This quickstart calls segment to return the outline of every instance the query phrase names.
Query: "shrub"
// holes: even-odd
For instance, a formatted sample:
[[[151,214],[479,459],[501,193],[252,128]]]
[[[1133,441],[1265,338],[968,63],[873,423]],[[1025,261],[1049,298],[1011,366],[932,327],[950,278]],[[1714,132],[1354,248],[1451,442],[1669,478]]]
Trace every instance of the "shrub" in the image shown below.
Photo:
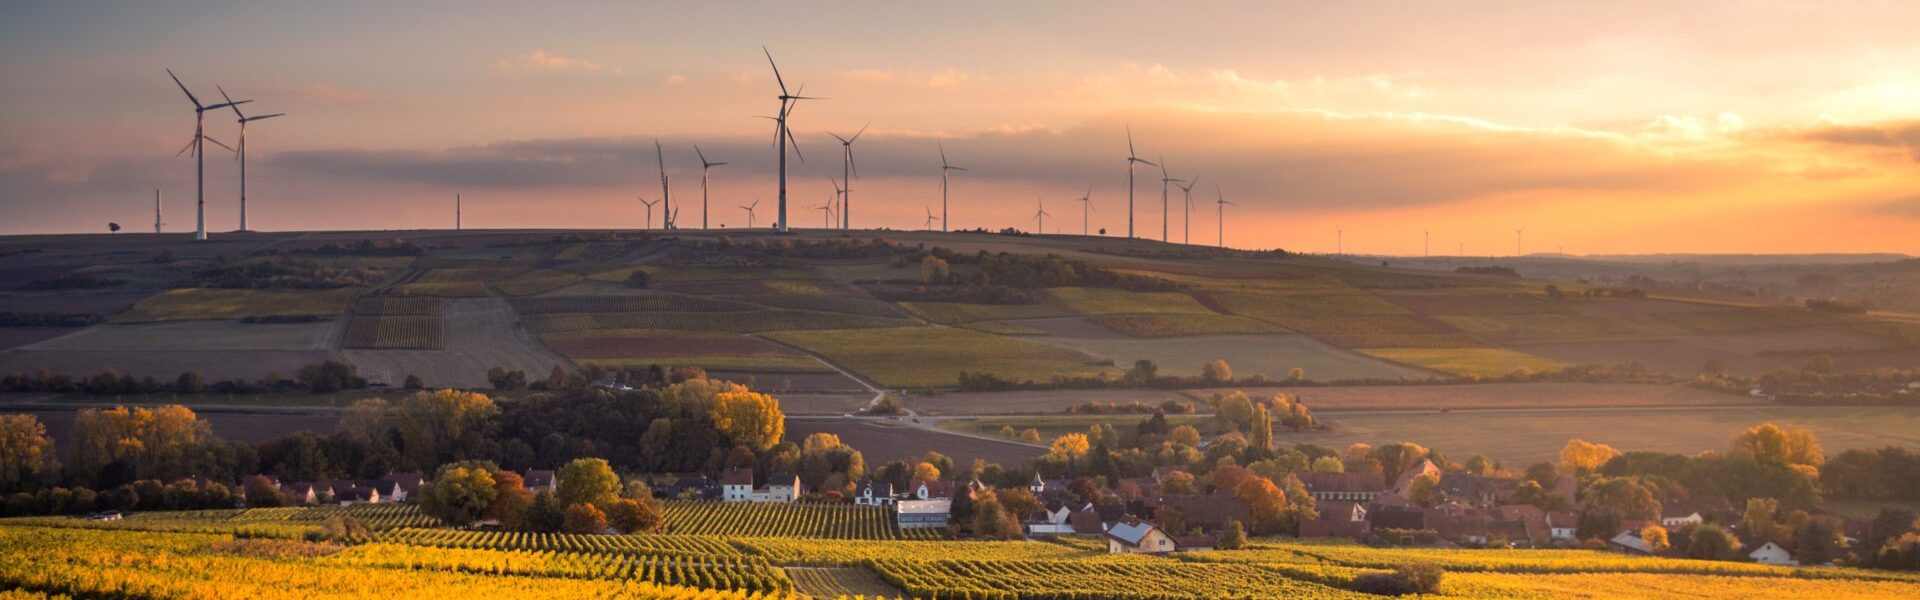
[[[1402,565],[1392,572],[1364,574],[1356,577],[1350,586],[1354,591],[1378,595],[1432,594],[1436,592],[1444,575],[1444,571],[1437,565],[1429,563],[1415,563]]]

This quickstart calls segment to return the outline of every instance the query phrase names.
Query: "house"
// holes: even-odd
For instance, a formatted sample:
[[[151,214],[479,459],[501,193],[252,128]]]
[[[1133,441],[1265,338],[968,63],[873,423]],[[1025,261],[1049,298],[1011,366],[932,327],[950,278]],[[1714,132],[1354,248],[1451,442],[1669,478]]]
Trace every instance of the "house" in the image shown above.
[[[868,479],[860,482],[854,497],[854,504],[868,506],[889,506],[895,503],[893,484],[887,481],[879,481]]]
[[[1564,511],[1554,511],[1546,513],[1546,520],[1550,539],[1558,541],[1570,541],[1576,538],[1578,514]]]
[[[1774,565],[1795,566],[1799,565],[1799,561],[1794,558],[1791,552],[1771,541],[1768,541],[1746,554],[1755,563]]]
[[[953,482],[934,480],[914,480],[909,484],[908,491],[913,500],[952,499]]]
[[[1722,521],[1735,511],[1725,498],[1713,497],[1711,498],[1691,498],[1670,500],[1662,504],[1660,519],[1661,525],[1669,529],[1676,529],[1688,525],[1702,523],[1708,521]]]
[[[1120,504],[1101,504],[1089,503],[1071,514],[1068,520],[1075,534],[1102,534],[1114,524],[1127,517],[1128,512],[1125,506]]]
[[[1213,536],[1203,535],[1196,535],[1192,536],[1173,537],[1175,552],[1188,552],[1211,551],[1215,549],[1216,540]]]
[[[1478,508],[1490,508],[1510,498],[1519,485],[1517,480],[1488,477],[1461,473],[1450,473],[1444,475],[1434,490],[1436,501],[1456,502]]]
[[[523,476],[523,484],[525,489],[531,493],[536,494],[543,492],[557,492],[557,482],[554,470],[529,470]]]
[[[280,491],[287,504],[310,505],[319,503],[319,495],[313,483],[297,483],[283,485]]]
[[[1369,506],[1365,515],[1370,529],[1420,530],[1431,529],[1428,522],[1429,510],[1418,507],[1386,506],[1377,504]]]
[[[1334,500],[1317,502],[1318,516],[1314,519],[1300,523],[1299,537],[1357,537],[1365,535],[1369,530],[1366,507],[1358,502]]]
[[[1105,533],[1110,553],[1116,554],[1133,553],[1145,553],[1156,554],[1173,552],[1177,548],[1173,539],[1163,531],[1149,522],[1136,518],[1131,518],[1114,524]]]
[[[1421,463],[1402,472],[1396,479],[1394,484],[1389,490],[1392,494],[1405,498],[1412,498],[1411,490],[1413,481],[1424,475],[1431,475],[1438,479],[1443,475],[1442,471],[1428,459],[1422,459]]]
[[[377,488],[371,487],[351,487],[335,493],[335,498],[338,503],[343,506],[355,504],[376,504],[382,502],[382,497]]]
[[[1612,538],[1608,540],[1608,546],[1625,552],[1639,554],[1653,554],[1657,550],[1649,543],[1640,537],[1640,528],[1632,527],[1626,529]]]
[[[1348,473],[1331,473],[1308,472],[1295,474],[1316,501],[1340,501],[1365,503],[1378,497],[1387,491],[1384,475],[1374,472]]]
[[[391,473],[383,477],[379,486],[378,486],[386,500],[392,502],[406,502],[418,500],[420,486],[423,480],[423,474],[416,472],[407,472],[405,473]]]
[[[766,486],[758,487],[754,486],[754,475],[752,469],[736,468],[727,472],[722,479],[722,500],[728,502],[791,502],[798,499],[801,485],[798,476],[794,474],[784,474],[770,475]]]
[[[791,473],[769,475],[767,484],[763,490],[757,488],[755,501],[770,502],[792,502],[798,500],[802,489],[802,484],[797,474]]]
[[[945,527],[950,520],[952,498],[936,498],[934,499],[919,499],[901,500],[896,503],[896,523],[902,529]]]
[[[1057,498],[1069,492],[1067,479],[1043,479],[1037,471],[1028,486],[1028,490],[1037,498]]]
[[[1495,529],[1492,517],[1482,513],[1466,513],[1464,514],[1442,514],[1435,518],[1428,520],[1428,528],[1434,530],[1441,538],[1465,544],[1485,545],[1489,542]]]
[[[722,486],[704,476],[695,476],[691,477],[680,477],[670,484],[652,489],[667,498],[698,500],[720,500],[723,496]]]
[[[1050,504],[1028,518],[1026,523],[1029,534],[1036,535],[1069,534],[1075,533],[1075,527],[1070,521],[1073,511],[1063,504]]]
[[[1247,525],[1252,523],[1251,507],[1243,500],[1230,494],[1214,494],[1210,495],[1165,495],[1140,498],[1143,510],[1137,514],[1149,514],[1162,507],[1170,507],[1178,510],[1187,526],[1195,529],[1213,531],[1223,530],[1231,520]]]
[[[744,468],[734,468],[725,473],[722,478],[723,500],[729,502],[748,502],[754,487],[753,470]]]

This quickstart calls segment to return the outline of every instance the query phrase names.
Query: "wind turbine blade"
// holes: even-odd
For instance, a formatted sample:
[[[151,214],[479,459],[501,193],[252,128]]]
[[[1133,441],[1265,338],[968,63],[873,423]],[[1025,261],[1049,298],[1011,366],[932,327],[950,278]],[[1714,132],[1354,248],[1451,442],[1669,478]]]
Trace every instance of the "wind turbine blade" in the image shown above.
[[[202,106],[196,98],[170,69],[165,69],[169,75],[176,83],[183,92],[198,109]]]
[[[870,121],[869,123],[863,125],[861,129],[849,140],[849,144],[850,143],[857,140],[867,129],[870,125]]]
[[[942,163],[943,164],[943,168],[947,168],[949,166],[947,158],[944,151],[943,143],[937,141],[937,146]]]
[[[850,140],[842,137],[834,133],[827,131],[828,134],[838,140],[844,145],[851,144]]]
[[[706,158],[705,158],[703,153],[697,145],[695,144],[696,153],[703,165],[703,168],[712,166]]]
[[[262,120],[286,115],[286,113],[276,113],[267,115],[248,117],[244,118],[243,121],[249,122]]]
[[[787,95],[787,89],[782,78],[775,62],[768,49],[763,44],[763,53],[765,53],[774,72],[778,84],[781,89],[783,96]]]
[[[1187,182],[1187,186],[1183,186],[1183,189],[1189,190],[1189,192],[1192,187],[1196,187],[1200,179],[1200,176],[1196,175],[1193,179]]]
[[[953,167],[948,167],[949,169],[954,170],[963,171],[967,171],[968,169],[961,167],[955,166],[951,166]]]
[[[1137,155],[1135,148],[1129,125],[1126,129],[1126,132],[1129,150],[1129,158],[1132,159]]]
[[[850,169],[854,178],[859,178],[859,175],[857,165],[857,161],[852,153],[849,151],[847,156]]]
[[[224,90],[221,86],[216,85],[216,88],[224,99],[227,101],[228,107],[236,113],[236,116],[244,122],[246,120],[246,116],[240,111],[231,98]]]
[[[804,155],[797,141],[788,129],[786,133],[788,141],[792,149],[801,162],[805,162]]]
[[[196,140],[190,139],[185,146],[173,156],[178,157],[184,154],[193,149],[195,141]]]
[[[233,152],[238,152],[231,147],[209,136],[205,136],[201,136],[207,141]]]
[[[1137,159],[1136,157],[1135,161],[1149,166],[1158,167],[1159,165],[1153,162],[1142,159]]]
[[[236,106],[240,104],[250,103],[252,100],[242,100],[206,106],[201,110],[212,110],[223,107]]]

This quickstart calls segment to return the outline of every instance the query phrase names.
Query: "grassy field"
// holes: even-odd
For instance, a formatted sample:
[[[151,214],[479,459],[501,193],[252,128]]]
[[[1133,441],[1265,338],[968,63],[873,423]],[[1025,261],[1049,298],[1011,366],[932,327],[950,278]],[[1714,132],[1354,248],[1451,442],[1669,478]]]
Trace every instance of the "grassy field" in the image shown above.
[[[1526,314],[1441,315],[1438,319],[1463,331],[1490,340],[1508,342],[1549,342],[1586,341],[1646,337],[1648,333],[1618,321],[1599,317],[1552,313]]]
[[[964,324],[978,321],[1026,319],[1071,316],[1071,311],[1056,304],[1046,303],[1015,305],[996,305],[938,302],[901,302],[900,306],[913,314],[929,321],[947,324]]]
[[[1521,368],[1536,372],[1549,371],[1564,366],[1557,361],[1512,350],[1497,348],[1373,348],[1358,350],[1365,354],[1387,360],[1411,365],[1464,377],[1500,377]]]
[[[1156,339],[1033,337],[1036,342],[1074,349],[1099,358],[1110,359],[1120,366],[1129,366],[1138,360],[1152,360],[1164,375],[1197,375],[1205,363],[1217,359],[1227,361],[1236,377],[1246,378],[1261,373],[1276,379],[1285,377],[1294,368],[1301,368],[1308,378],[1320,381],[1351,379],[1426,379],[1430,373],[1333,347],[1307,336],[1295,334],[1263,335],[1206,335]]]
[[[115,317],[115,322],[135,322],[212,319],[235,319],[252,317],[307,315],[332,316],[342,314],[351,300],[365,292],[364,288],[306,289],[234,289],[184,288],[165,291],[140,301],[130,310]]]
[[[579,282],[584,278],[576,274],[552,269],[539,269],[490,281],[493,289],[510,296],[529,296],[551,291]]]
[[[831,372],[829,368],[817,360],[779,345],[740,334],[712,332],[648,330],[592,330],[544,335],[542,339],[549,348],[577,362],[614,366],[643,366],[657,364],[668,366],[697,366],[708,369],[796,372]]]
[[[951,387],[957,383],[957,375],[962,370],[990,373],[1009,379],[1046,380],[1055,375],[1086,375],[1114,372],[1113,368],[1090,365],[1087,358],[1076,352],[1036,343],[964,329],[937,327],[895,327],[891,328],[773,332],[766,336],[817,353],[886,387]]]
[[[775,294],[732,296],[717,296],[716,298],[729,301],[753,304],[773,308],[837,313],[894,318],[906,318],[906,314],[891,303],[867,297],[828,295],[817,293],[781,293]]]
[[[1269,320],[1299,317],[1335,317],[1408,314],[1406,309],[1371,294],[1359,293],[1338,293],[1265,294],[1233,292],[1209,292],[1210,297],[1234,314]]]
[[[1101,288],[1053,288],[1046,291],[1048,297],[1076,313],[1086,315],[1147,314],[1179,314],[1210,315],[1215,314],[1193,298],[1190,294],[1182,292],[1130,292],[1125,290]]]
[[[1212,334],[1233,334],[1278,333],[1286,330],[1272,324],[1244,317],[1208,313],[1204,314],[1125,314],[1097,316],[1089,318],[1093,322],[1132,337],[1149,338]]]

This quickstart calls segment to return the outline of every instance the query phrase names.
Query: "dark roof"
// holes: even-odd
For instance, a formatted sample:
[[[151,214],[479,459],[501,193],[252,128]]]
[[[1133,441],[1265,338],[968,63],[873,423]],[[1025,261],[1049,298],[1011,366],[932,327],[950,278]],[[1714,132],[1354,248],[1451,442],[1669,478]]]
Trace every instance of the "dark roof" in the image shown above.
[[[739,468],[735,468],[727,471],[727,474],[720,477],[720,485],[743,485],[749,487],[753,487],[753,469]]]
[[[552,487],[555,483],[555,472],[552,470],[528,470],[523,477],[523,484],[527,487]]]
[[[1367,519],[1371,527],[1375,529],[1391,529],[1420,530],[1429,528],[1427,511],[1419,508],[1387,507],[1374,507],[1367,513]]]
[[[1216,541],[1213,536],[1201,535],[1193,535],[1191,536],[1180,536],[1172,538],[1177,548],[1212,548],[1216,546]]]
[[[889,497],[893,495],[893,487],[891,481],[880,481],[868,479],[860,482],[858,489],[857,494],[862,495],[871,495],[877,497]]]
[[[1662,518],[1684,518],[1697,512],[1704,517],[1712,517],[1716,515],[1726,515],[1735,511],[1727,499],[1722,497],[1708,497],[1706,498],[1689,498],[1668,500],[1662,504],[1661,514]]]
[[[1155,507],[1172,507],[1179,510],[1187,526],[1207,529],[1225,528],[1229,520],[1236,520],[1244,524],[1250,524],[1252,519],[1250,507],[1246,502],[1233,495],[1168,495],[1155,497],[1150,504]]]
[[[1448,497],[1462,499],[1472,502],[1490,502],[1510,497],[1518,486],[1518,481],[1514,480],[1459,473],[1450,473],[1443,476],[1436,489]]]
[[[423,474],[416,472],[406,472],[402,473],[390,473],[382,478],[382,482],[390,484],[382,487],[382,489],[391,490],[397,487],[410,495],[417,494],[423,479]]]
[[[1295,474],[1309,492],[1385,492],[1387,482],[1382,474],[1375,472],[1342,473],[1303,472]]]

